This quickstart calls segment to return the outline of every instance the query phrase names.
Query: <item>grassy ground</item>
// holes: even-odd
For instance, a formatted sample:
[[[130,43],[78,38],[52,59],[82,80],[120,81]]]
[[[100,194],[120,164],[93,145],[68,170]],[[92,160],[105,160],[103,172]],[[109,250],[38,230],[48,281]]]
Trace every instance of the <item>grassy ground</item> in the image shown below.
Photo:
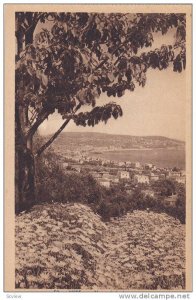
[[[103,290],[148,290],[152,289],[175,290],[181,290],[185,288],[185,226],[175,219],[163,213],[157,213],[142,211],[136,211],[118,219],[113,219],[107,223],[103,223],[98,215],[94,214],[90,208],[81,204],[55,204],[36,205],[30,212],[16,216],[16,288],[39,289],[44,289]]]

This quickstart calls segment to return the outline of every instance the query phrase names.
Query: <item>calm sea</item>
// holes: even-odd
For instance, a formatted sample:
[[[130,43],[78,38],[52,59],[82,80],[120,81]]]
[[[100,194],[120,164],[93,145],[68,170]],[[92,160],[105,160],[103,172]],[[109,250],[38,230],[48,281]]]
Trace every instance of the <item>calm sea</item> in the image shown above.
[[[108,151],[100,153],[94,153],[93,156],[116,161],[123,161],[140,162],[141,164],[148,163],[152,163],[158,167],[170,167],[168,168],[177,167],[183,169],[185,169],[185,150],[183,149],[156,149],[140,150],[134,149],[136,150],[128,150]]]

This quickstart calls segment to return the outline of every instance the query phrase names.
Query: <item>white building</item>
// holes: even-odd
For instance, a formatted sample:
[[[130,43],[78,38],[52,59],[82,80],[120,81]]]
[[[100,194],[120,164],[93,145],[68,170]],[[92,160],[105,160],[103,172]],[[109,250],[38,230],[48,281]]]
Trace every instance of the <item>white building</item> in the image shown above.
[[[149,196],[153,198],[155,195],[154,191],[152,190],[144,190],[141,192],[145,195],[143,196]]]
[[[180,177],[181,176],[181,172],[172,172],[171,175],[171,177]]]
[[[159,175],[152,173],[151,172],[150,179],[150,180],[155,181],[159,180]]]
[[[119,162],[118,165],[120,167],[125,166],[125,162]]]
[[[177,195],[172,195],[170,196],[165,198],[164,200],[164,204],[168,206],[175,207],[176,205],[177,199]]]
[[[145,169],[152,169],[153,168],[153,164],[151,163],[145,163]]]
[[[131,189],[127,189],[126,192],[129,196],[133,195],[134,191]]]
[[[126,163],[126,167],[131,167],[132,165],[133,164],[129,161],[124,162]]]
[[[109,172],[103,172],[102,174],[102,178],[107,179],[109,179],[110,175]]]
[[[120,171],[119,174],[119,178],[122,179],[129,179],[130,177],[130,175],[128,171]]]
[[[162,173],[160,174],[159,175],[159,179],[165,179],[166,178],[166,174]]]
[[[72,169],[78,172],[81,172],[81,166],[79,165],[71,165]]]
[[[119,178],[115,177],[111,180],[113,183],[119,183]]]
[[[134,183],[138,184],[139,183],[144,183],[149,184],[149,176],[145,175],[134,175]]]
[[[182,177],[176,177],[175,179],[178,183],[182,183],[185,184],[186,182],[186,177],[184,176],[180,176]]]
[[[107,188],[111,187],[110,186],[110,181],[108,180],[100,179],[99,182],[99,184]]]
[[[100,173],[96,172],[90,172],[91,175],[95,178],[101,178],[102,175]]]
[[[141,168],[141,166],[140,162],[134,162],[130,165],[134,168],[139,168],[137,169]]]
[[[154,164],[151,170],[155,171],[156,169],[157,171],[157,168]]]
[[[69,165],[69,163],[67,162],[65,162],[62,164],[63,168],[67,168]]]
[[[141,166],[140,162],[135,162],[135,168],[141,168]]]

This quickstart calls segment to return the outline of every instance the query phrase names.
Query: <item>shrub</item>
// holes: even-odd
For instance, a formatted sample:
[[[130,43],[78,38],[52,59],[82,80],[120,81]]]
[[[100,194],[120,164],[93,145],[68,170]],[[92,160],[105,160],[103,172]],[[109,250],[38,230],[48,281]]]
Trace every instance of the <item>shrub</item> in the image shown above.
[[[142,191],[145,186],[139,185],[134,191],[132,195],[128,195],[123,184],[121,183],[108,189],[105,188],[99,185],[95,179],[86,170],[82,173],[78,173],[73,171],[66,172],[59,164],[59,158],[52,150],[48,150],[41,157],[37,159],[36,168],[36,184],[37,198],[38,202],[80,202],[91,206],[94,212],[98,213],[102,217],[104,221],[109,221],[111,217],[119,217],[134,209],[144,210],[148,208],[157,212],[165,212],[180,220],[184,224],[186,212],[185,206],[185,188],[182,184],[178,184],[170,180],[156,181],[152,187],[155,192],[159,191],[159,197],[155,199],[149,196],[145,196]],[[161,200],[165,197],[173,193],[174,191],[177,195],[177,202],[176,207],[165,207]]]
[[[67,173],[61,167],[58,162],[58,158],[55,154],[50,151],[37,160],[36,167],[36,190],[37,198],[38,202],[80,202],[88,204],[97,204],[101,201],[103,189],[90,174],[80,174],[75,172],[71,172]]]

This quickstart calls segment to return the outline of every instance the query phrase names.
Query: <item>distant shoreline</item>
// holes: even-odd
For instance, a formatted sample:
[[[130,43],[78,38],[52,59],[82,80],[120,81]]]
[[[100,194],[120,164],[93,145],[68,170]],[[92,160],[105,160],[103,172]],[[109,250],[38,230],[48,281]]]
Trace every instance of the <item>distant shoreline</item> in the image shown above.
[[[129,148],[115,149],[99,150],[90,152],[93,154],[93,153],[97,154],[99,151],[99,154],[106,152],[121,151],[134,151],[132,150],[139,151],[144,151],[148,150],[146,151],[155,150],[184,150],[181,148],[162,148],[164,147],[160,148],[162,147],[158,148],[159,147],[155,148]]]
[[[173,149],[165,148],[142,148],[144,149],[138,148],[128,148],[130,149],[125,148],[127,149],[115,150],[105,150],[95,151],[89,152],[89,155],[93,157],[98,157],[102,159],[106,159],[111,161],[115,161],[119,162],[123,161],[140,162],[141,164],[150,163],[151,163],[158,167],[165,168],[169,168],[178,167],[182,169],[186,168],[185,167],[185,149],[183,148],[171,148]]]
[[[120,149],[114,149],[102,150],[102,152],[117,151],[128,151],[131,150],[129,151],[136,150],[153,150],[153,148],[141,148],[143,149],[139,148],[124,148]],[[159,149],[161,149],[160,147]]]

